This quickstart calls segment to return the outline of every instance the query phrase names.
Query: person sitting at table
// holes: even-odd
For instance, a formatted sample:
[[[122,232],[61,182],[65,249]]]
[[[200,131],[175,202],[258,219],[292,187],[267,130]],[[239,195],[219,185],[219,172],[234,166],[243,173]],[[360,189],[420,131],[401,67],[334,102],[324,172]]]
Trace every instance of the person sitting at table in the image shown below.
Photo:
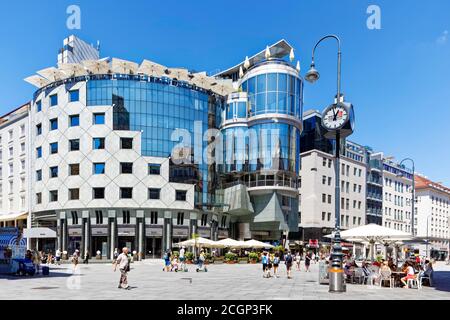
[[[389,265],[388,261],[384,261],[382,265],[379,270],[379,279],[381,282],[381,279],[388,279],[391,277],[392,273],[392,271]]]
[[[416,279],[414,268],[412,267],[411,263],[407,262],[405,262],[404,267],[402,271],[406,273],[406,276],[401,278],[401,281],[404,286],[402,287],[404,288],[408,288],[407,281],[407,280],[412,279]]]
[[[396,271],[397,269],[397,265],[395,264],[393,259],[392,258],[391,256],[388,261],[388,265],[391,270],[392,271]]]
[[[434,270],[433,269],[432,262],[427,259],[424,264],[424,270],[420,271],[419,275],[419,279],[422,277],[427,277],[429,281],[429,285],[432,286],[432,278]]]
[[[367,278],[367,284],[372,283],[372,279],[373,279],[373,283],[377,281],[379,277],[378,273],[374,272],[373,270],[369,269],[370,264],[365,261],[363,261],[362,265],[362,269],[364,274]]]

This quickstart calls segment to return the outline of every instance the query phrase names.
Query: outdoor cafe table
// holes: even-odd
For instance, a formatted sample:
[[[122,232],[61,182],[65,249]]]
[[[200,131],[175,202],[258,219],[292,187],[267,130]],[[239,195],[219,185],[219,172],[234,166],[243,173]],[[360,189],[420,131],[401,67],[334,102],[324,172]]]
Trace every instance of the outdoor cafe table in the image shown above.
[[[392,274],[394,278],[394,286],[402,286],[401,279],[402,278],[407,275],[406,274],[406,273],[402,271],[392,271]]]

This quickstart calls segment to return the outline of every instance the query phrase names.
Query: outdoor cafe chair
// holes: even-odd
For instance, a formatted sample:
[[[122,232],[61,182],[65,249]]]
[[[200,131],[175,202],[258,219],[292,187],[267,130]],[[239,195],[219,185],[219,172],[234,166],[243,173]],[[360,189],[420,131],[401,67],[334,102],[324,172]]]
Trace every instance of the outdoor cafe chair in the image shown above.
[[[367,278],[364,273],[362,269],[363,268],[356,268],[354,271],[353,280],[356,280],[357,278],[357,282],[358,284],[365,283],[365,282]]]
[[[379,286],[381,287],[384,281],[389,281],[389,285],[391,289],[392,288],[394,287],[394,280],[390,271],[381,271],[380,274]]]
[[[420,289],[422,288],[421,283],[422,282],[418,279],[418,275],[416,275],[415,278],[407,279],[407,287],[410,288],[415,288]]]

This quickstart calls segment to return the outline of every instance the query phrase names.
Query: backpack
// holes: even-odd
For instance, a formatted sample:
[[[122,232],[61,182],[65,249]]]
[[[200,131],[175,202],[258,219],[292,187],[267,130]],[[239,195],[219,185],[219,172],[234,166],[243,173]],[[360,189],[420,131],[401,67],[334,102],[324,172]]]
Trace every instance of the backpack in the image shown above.
[[[286,257],[286,263],[292,263],[292,257],[289,253]]]
[[[273,263],[275,264],[279,264],[279,257],[275,257]]]

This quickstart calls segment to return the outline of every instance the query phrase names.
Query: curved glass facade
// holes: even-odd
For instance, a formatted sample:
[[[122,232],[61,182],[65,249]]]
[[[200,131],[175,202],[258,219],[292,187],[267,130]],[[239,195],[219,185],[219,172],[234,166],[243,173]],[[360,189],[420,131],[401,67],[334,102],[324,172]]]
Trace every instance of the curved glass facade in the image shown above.
[[[303,85],[301,79],[290,74],[277,72],[278,73],[266,73],[253,76],[242,83],[242,90],[248,93],[250,106],[250,116],[254,116],[263,115],[269,113],[276,113],[285,114],[301,118],[302,114],[302,95]]]
[[[145,77],[146,81],[142,81],[142,77],[124,76],[116,75],[114,79],[97,79],[88,81],[86,85],[87,91],[87,106],[98,106],[111,105],[113,109],[113,130],[121,130],[142,131],[142,156],[171,158],[173,148],[181,142],[187,142],[191,147],[192,152],[197,147],[201,150],[206,149],[207,143],[200,139],[202,146],[195,146],[198,140],[195,136],[195,131],[201,130],[202,135],[206,130],[216,127],[215,118],[216,108],[222,108],[223,99],[204,90],[196,90],[193,86],[166,78]],[[215,203],[214,172],[207,163],[193,164],[171,164],[170,170],[170,182],[190,183],[195,184],[197,189],[195,203],[199,206]],[[172,141],[172,135],[175,129],[188,130],[192,141]]]

